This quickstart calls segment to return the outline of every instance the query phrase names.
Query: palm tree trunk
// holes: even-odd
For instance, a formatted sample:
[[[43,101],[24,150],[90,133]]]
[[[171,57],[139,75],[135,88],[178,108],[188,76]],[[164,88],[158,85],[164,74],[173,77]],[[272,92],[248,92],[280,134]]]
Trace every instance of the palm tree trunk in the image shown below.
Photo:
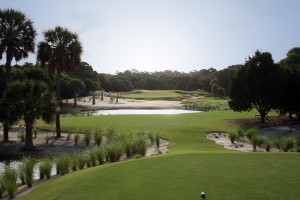
[[[95,91],[93,89],[92,94],[93,92],[93,98],[92,105],[95,105]]]
[[[13,57],[11,53],[11,51],[9,47],[6,52],[6,65],[5,63],[6,71],[6,76],[5,78],[6,80],[5,79],[6,89],[7,87],[10,83],[11,69],[11,64]],[[4,122],[3,125],[3,142],[8,142],[9,140],[9,124],[8,122]],[[7,108],[5,108],[5,113],[7,113]]]
[[[58,64],[56,79],[56,97],[58,105],[57,104],[58,108],[58,111],[56,113],[56,137],[59,138],[61,137],[60,120],[60,103],[61,101],[60,96],[60,92],[61,76],[61,66],[62,68],[61,64]]]

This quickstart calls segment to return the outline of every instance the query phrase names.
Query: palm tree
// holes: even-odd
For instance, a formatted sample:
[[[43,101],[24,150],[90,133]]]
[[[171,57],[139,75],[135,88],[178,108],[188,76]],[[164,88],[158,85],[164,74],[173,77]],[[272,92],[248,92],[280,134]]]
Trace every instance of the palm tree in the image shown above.
[[[60,87],[61,81],[61,71],[69,71],[73,70],[75,66],[80,64],[80,60],[82,52],[82,46],[80,42],[77,34],[70,32],[67,28],[63,28],[58,26],[53,29],[49,29],[43,33],[44,37],[44,41],[43,41],[38,44],[38,48],[37,61],[41,63],[41,65],[48,66],[49,71],[56,71],[56,98],[58,105],[56,116],[56,137],[61,137],[60,122],[60,113],[59,109],[61,101]]]
[[[35,47],[35,40],[36,32],[33,26],[33,22],[27,18],[25,14],[19,11],[11,9],[7,9],[3,10],[0,10],[0,59],[2,59],[3,54],[6,53],[6,62],[5,67],[6,71],[6,75],[5,82],[7,87],[10,83],[11,71],[11,63],[14,58],[17,61],[27,57],[30,52],[34,53]],[[4,136],[3,141],[6,142],[9,140],[8,135],[9,120],[3,121],[4,130],[3,134]],[[5,108],[4,113],[10,113]]]
[[[99,84],[95,81],[94,81],[91,79],[86,79],[84,82],[86,89],[86,91],[90,92],[91,90],[92,92],[93,97],[92,104],[93,105],[95,105],[95,90],[98,90],[99,88]]]
[[[84,85],[82,81],[78,79],[73,79],[69,82],[68,86],[72,91],[73,89],[74,95],[74,107],[78,106],[77,105],[77,101],[78,93],[83,90],[85,86]]]
[[[35,68],[28,68],[24,70],[25,77],[24,80],[12,81],[8,87],[4,94],[4,101],[9,103],[8,108],[14,112],[17,117],[24,119],[26,127],[26,134],[24,150],[33,150],[35,149],[32,138],[33,128],[36,119],[40,117],[46,122],[50,122],[54,121],[56,109],[56,104],[55,97],[51,91],[49,87],[49,80],[43,70]],[[40,76],[36,77],[37,73]]]

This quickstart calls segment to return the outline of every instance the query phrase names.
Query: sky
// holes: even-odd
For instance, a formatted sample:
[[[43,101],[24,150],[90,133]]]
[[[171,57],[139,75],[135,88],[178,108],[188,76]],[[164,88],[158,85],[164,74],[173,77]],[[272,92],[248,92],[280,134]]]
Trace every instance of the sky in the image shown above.
[[[133,69],[151,72],[157,71],[172,70],[183,72],[205,69],[212,67],[218,70],[237,64],[243,64],[248,57],[253,55],[256,50],[271,52],[275,62],[280,61],[292,47],[300,47],[300,27],[298,22],[300,18],[300,0],[170,0],[53,0],[49,1],[33,0],[0,0],[0,9],[12,8],[24,12],[29,19],[33,21],[38,34],[36,43],[43,40],[43,32],[58,26],[65,27],[78,34],[83,47],[82,61],[89,63],[96,72],[103,73],[115,73]],[[18,62],[19,65],[28,62],[36,63],[36,54],[31,54],[28,58]],[[1,64],[5,63],[5,57],[0,62]]]

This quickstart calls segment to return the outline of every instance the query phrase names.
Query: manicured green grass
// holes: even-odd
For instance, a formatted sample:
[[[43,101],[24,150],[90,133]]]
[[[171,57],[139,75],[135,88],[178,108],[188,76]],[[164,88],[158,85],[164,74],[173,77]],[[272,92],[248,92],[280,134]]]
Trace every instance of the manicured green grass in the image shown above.
[[[192,114],[170,115],[120,115],[85,117],[62,118],[61,122],[63,131],[71,131],[79,127],[86,128],[97,128],[112,127],[121,131],[138,130],[151,130],[160,134],[170,140],[170,153],[162,155],[104,165],[68,174],[45,183],[21,199],[144,199],[200,199],[200,192],[205,191],[208,199],[218,200],[261,199],[271,200],[276,199],[298,199],[300,195],[299,185],[300,163],[300,153],[245,153],[227,150],[211,141],[205,138],[206,133],[212,131],[235,131],[239,126],[223,121],[227,119],[238,118],[253,118],[256,112],[244,113],[237,113],[230,111],[215,111],[213,112]],[[52,129],[54,127],[38,122],[39,127]]]
[[[203,98],[191,99],[187,99],[189,100],[184,101],[184,104],[201,103],[228,103],[229,100],[225,98],[226,99],[212,97],[208,97],[204,96]]]
[[[196,95],[199,93],[195,92],[190,92],[174,90],[135,90],[135,91],[127,93],[124,93],[120,95],[120,98],[140,99],[149,100],[168,100],[179,101],[187,97],[187,95]]]

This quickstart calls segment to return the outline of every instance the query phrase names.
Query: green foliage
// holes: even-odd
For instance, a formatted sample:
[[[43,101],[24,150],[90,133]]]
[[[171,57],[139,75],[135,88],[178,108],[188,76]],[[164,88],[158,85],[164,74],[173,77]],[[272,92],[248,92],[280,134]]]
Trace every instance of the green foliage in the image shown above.
[[[270,139],[268,138],[263,138],[263,143],[266,151],[269,152],[272,144]]]
[[[285,152],[287,152],[293,148],[295,144],[296,141],[295,138],[290,136],[291,137],[282,138],[281,143],[282,150]]]
[[[89,149],[87,152],[87,158],[88,158],[87,162],[91,164],[88,165],[92,166],[96,166],[97,164],[97,159],[98,161],[97,155],[97,151],[94,147],[93,149]]]
[[[55,159],[56,167],[56,171],[57,175],[63,175],[68,173],[69,172],[70,162],[69,156],[65,154],[63,154],[59,156]]]
[[[75,146],[76,145],[78,145],[78,141],[80,140],[80,136],[77,132],[74,137]]]
[[[105,153],[106,157],[111,161],[109,162],[114,162],[119,161],[122,155],[123,151],[122,145],[117,141],[116,141],[112,143],[110,143],[104,147],[105,149]]]
[[[257,147],[258,146],[259,146],[263,143],[263,139],[262,135],[258,134],[253,134],[255,135],[252,135],[251,139],[251,143],[253,146],[253,151],[256,151]]]
[[[16,170],[8,166],[5,166],[3,172],[1,174],[1,182],[4,187],[8,193],[11,199],[12,198],[14,197],[17,190],[17,174]]]
[[[85,155],[81,153],[77,153],[75,157],[77,159],[78,163],[78,168],[80,169],[84,169],[85,166],[87,162],[87,159]]]
[[[20,165],[19,165],[17,170],[18,174],[18,177],[21,182],[21,185],[25,185],[26,183],[25,175],[26,171],[24,163],[20,163]]]
[[[161,146],[160,145],[160,137],[157,133],[155,136],[155,142],[157,147]]]
[[[96,148],[95,151],[99,165],[100,165],[104,164],[105,154],[105,149],[101,148]]]
[[[233,144],[238,137],[238,133],[236,132],[229,132],[229,137],[232,144]]]
[[[45,176],[46,178],[49,179],[51,178],[52,163],[52,160],[50,158],[46,157],[46,158],[41,159],[39,163],[39,167],[40,179],[44,179]]]
[[[90,144],[91,139],[92,135],[93,134],[89,131],[85,131],[84,134],[84,139],[86,146],[89,146]]]
[[[245,133],[246,137],[251,141],[253,137],[253,136],[258,135],[260,135],[261,134],[258,128],[252,128],[248,129]]]
[[[29,188],[32,187],[33,181],[34,169],[35,163],[35,159],[30,157],[26,158],[22,160],[22,164],[24,168],[25,177],[26,183]]]
[[[94,136],[95,144],[99,147],[101,143],[103,135],[102,131],[98,130],[96,130]]]

